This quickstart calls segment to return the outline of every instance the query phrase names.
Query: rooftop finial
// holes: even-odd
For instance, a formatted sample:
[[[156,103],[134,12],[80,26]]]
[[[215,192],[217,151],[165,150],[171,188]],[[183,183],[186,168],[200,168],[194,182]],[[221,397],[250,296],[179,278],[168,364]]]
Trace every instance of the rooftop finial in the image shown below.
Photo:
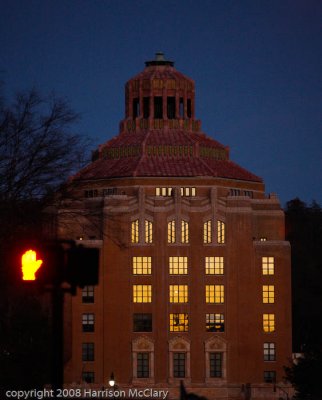
[[[155,55],[155,61],[165,61],[164,54],[163,52],[156,52]]]
[[[146,61],[145,64],[147,66],[155,66],[160,65],[167,66],[165,65],[172,66],[173,66],[175,62],[166,60],[164,56],[164,53],[159,51],[155,53],[155,59],[150,61]]]

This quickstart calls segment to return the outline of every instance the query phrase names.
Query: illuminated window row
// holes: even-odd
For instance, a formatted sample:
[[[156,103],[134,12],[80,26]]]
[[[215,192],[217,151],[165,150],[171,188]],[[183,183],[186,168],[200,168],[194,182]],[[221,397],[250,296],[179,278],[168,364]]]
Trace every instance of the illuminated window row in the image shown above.
[[[133,256],[132,259],[132,270],[134,275],[150,275],[152,272],[152,258],[149,256]],[[224,257],[220,256],[206,256],[205,259],[205,275],[224,275]],[[188,272],[188,258],[185,256],[169,256],[169,275],[186,275]],[[264,295],[264,287],[265,289],[265,296],[267,296],[268,302],[273,302],[274,296],[274,286],[263,286],[263,297]]]
[[[144,220],[144,227],[140,227],[140,221],[137,219],[131,222],[131,243],[136,244],[140,242],[140,230],[144,231],[143,232],[144,238],[144,242],[147,244],[153,243],[153,222],[148,220]]]
[[[152,272],[152,258],[149,256],[133,256],[132,259],[132,270],[134,275],[150,275]],[[224,275],[224,257],[220,256],[206,256],[205,259],[205,275]],[[186,275],[188,272],[188,258],[185,256],[169,256],[169,271],[170,275]],[[272,300],[272,286],[268,286],[270,287],[265,287],[268,292],[268,300]]]
[[[175,188],[169,187],[156,187],[155,190],[155,195],[157,196],[161,196],[168,197],[173,195],[173,189]],[[196,195],[196,188],[194,187],[181,187],[180,190],[180,195],[186,197],[195,197]]]
[[[167,242],[172,245],[178,241],[183,244],[189,244],[189,222],[184,220],[179,221],[179,226],[176,220],[168,221],[167,228]],[[145,219],[142,227],[140,221],[141,220],[137,219],[131,222],[131,243],[136,244],[140,243],[141,240],[140,235],[141,230],[142,232],[142,240],[147,244],[153,243],[153,222],[149,220]],[[213,239],[212,228],[212,221],[209,220],[204,223],[203,228],[203,243],[208,244],[212,243]],[[225,244],[225,223],[221,221],[217,221],[217,244]]]
[[[205,285],[205,297],[206,303],[211,304],[224,304],[224,285]],[[145,284],[141,285],[133,285],[133,303],[152,303],[152,285]],[[188,285],[169,285],[169,301],[172,303],[184,303],[188,302]],[[269,314],[263,314],[266,315],[271,315]]]
[[[152,332],[152,313],[134,313],[133,316],[133,332]],[[213,313],[209,314],[206,314],[205,327],[207,332],[224,332],[225,326],[224,314],[220,313]],[[170,321],[170,332],[179,331],[184,331],[188,330],[188,314],[184,313],[175,313],[170,315],[169,319]]]
[[[203,242],[204,244],[208,244],[212,243],[213,239],[213,224],[211,220],[209,220],[203,223]],[[222,221],[217,220],[217,243],[220,244],[224,244],[225,242],[225,223]]]

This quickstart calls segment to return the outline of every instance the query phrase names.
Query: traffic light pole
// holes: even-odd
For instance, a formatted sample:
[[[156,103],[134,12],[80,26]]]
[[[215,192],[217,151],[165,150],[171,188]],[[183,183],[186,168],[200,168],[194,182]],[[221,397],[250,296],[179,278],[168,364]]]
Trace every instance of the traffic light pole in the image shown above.
[[[63,342],[63,311],[64,295],[64,291],[59,282],[58,282],[53,285],[51,292],[52,308],[52,356],[52,369],[51,373],[52,379],[52,388],[56,394],[58,389],[62,389],[63,385]]]

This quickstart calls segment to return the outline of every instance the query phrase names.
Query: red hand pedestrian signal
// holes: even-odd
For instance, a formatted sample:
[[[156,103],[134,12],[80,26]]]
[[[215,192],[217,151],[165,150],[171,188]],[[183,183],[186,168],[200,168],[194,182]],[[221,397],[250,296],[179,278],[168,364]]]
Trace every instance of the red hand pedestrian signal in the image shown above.
[[[41,266],[43,262],[43,260],[37,260],[37,255],[36,251],[32,250],[27,250],[22,256],[21,260],[22,268],[23,280],[31,281],[36,279],[35,274]]]

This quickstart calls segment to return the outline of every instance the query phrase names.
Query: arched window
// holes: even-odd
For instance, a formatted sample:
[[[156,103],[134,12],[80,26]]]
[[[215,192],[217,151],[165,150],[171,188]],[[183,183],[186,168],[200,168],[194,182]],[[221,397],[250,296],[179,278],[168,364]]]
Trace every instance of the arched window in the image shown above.
[[[222,338],[218,336],[213,336],[205,341],[205,351],[206,373],[206,382],[208,383],[213,382],[219,379],[221,380],[226,379],[227,373],[227,346],[226,341]]]
[[[132,359],[133,383],[139,383],[149,384],[154,383],[154,342],[149,338],[145,336],[140,336],[132,341]]]

